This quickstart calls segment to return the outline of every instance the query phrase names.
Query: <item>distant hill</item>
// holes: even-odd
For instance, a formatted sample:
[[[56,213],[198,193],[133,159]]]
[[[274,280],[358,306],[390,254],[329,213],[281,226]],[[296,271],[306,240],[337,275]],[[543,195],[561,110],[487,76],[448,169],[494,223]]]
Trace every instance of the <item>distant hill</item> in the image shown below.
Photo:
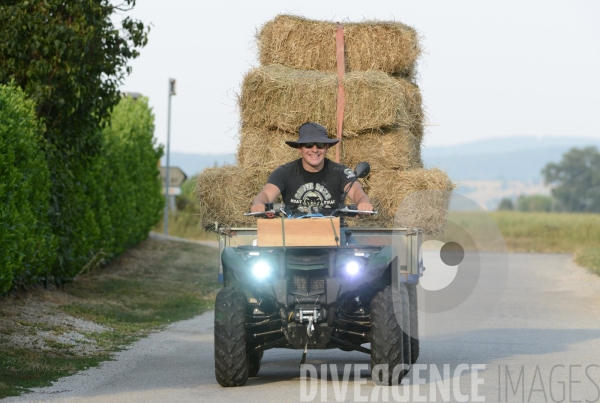
[[[427,167],[438,167],[445,170],[453,180],[516,180],[526,182],[542,182],[541,170],[550,162],[559,162],[565,152],[575,147],[580,148],[588,146],[595,146],[600,148],[600,139],[576,138],[546,138],[538,139],[534,137],[515,137],[511,138],[500,138],[484,140],[461,145],[442,147],[424,147],[422,153],[424,162]]]

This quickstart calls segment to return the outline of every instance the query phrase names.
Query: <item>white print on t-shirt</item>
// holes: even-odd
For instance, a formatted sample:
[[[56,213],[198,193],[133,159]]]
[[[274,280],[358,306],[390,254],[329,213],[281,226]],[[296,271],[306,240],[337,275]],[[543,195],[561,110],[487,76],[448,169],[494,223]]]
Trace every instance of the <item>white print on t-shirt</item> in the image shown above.
[[[291,201],[299,204],[298,211],[306,213],[317,213],[321,207],[329,208],[334,202],[331,198],[331,193],[320,183],[315,184],[311,182],[303,185],[296,191],[294,197]]]

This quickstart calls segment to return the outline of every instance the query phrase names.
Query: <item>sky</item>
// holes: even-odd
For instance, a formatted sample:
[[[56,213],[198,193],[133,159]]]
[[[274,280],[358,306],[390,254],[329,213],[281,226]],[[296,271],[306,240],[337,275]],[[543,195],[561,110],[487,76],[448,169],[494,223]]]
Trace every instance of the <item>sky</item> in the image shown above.
[[[250,1],[138,0],[135,8],[126,14],[151,26],[148,45],[141,50],[141,56],[130,63],[133,71],[122,87],[123,92],[138,92],[148,97],[155,116],[155,135],[159,143],[167,144],[168,78],[177,79],[177,95],[172,98],[171,133],[171,151],[207,154],[235,153],[239,118],[236,101],[244,74],[259,65],[255,37],[256,30],[278,14],[289,13],[313,19],[360,22],[365,19],[396,20],[415,27],[422,37],[423,54],[418,65],[418,79],[428,120],[424,145],[430,147],[461,144],[489,138],[523,136],[574,136],[600,139],[600,2],[596,0],[556,1],[543,0],[515,1],[432,1],[372,0],[316,1],[254,0]]]

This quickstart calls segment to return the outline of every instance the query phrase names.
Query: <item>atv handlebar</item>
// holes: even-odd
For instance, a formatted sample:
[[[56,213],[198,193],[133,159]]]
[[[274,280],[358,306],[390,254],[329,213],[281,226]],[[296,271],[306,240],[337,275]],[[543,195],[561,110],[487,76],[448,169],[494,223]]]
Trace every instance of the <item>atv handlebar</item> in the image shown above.
[[[368,214],[373,215],[378,213],[377,211],[373,211],[357,210],[355,205],[350,205],[338,210],[337,213],[341,213],[344,215],[353,216],[357,214]]]
[[[259,212],[250,212],[244,213],[244,216],[254,216],[272,218],[279,215],[284,216],[289,216],[285,210],[285,204],[281,203],[269,203],[264,205],[265,207],[265,211]]]
[[[377,214],[377,211],[373,211],[357,210],[355,205],[346,206],[340,209],[333,210],[331,214],[327,216],[320,214],[308,214],[301,216],[294,216],[288,213],[285,208],[285,204],[281,203],[270,203],[265,205],[265,211],[261,212],[250,212],[244,213],[244,216],[251,216],[273,218],[279,216],[290,218],[326,217],[346,216],[353,217],[359,214],[367,214],[372,215]]]

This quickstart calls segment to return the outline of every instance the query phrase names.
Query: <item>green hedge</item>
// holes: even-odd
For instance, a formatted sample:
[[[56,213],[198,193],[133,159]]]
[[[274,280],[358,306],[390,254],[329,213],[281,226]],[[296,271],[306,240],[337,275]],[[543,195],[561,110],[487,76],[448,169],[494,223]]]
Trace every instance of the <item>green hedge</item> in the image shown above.
[[[110,122],[102,131],[102,143],[100,153],[85,170],[78,170],[68,196],[70,205],[76,208],[69,216],[78,218],[68,226],[70,233],[65,237],[59,253],[60,264],[53,273],[56,278],[70,279],[83,272],[111,259],[147,237],[149,232],[159,219],[164,200],[160,193],[158,162],[163,150],[157,147],[153,138],[154,126],[154,118],[145,98],[132,99],[124,96],[111,115]]]
[[[162,154],[162,148],[157,148],[153,137],[154,127],[154,118],[146,98],[134,99],[127,97],[122,99],[113,112],[110,125],[103,130],[104,158],[98,173],[103,182],[110,225],[102,239],[111,240],[111,253],[119,253],[146,238],[152,227],[158,222],[164,204],[159,177],[158,162]]]
[[[36,117],[34,103],[26,99],[22,91],[17,86],[0,86],[0,267],[0,292],[5,292],[17,281],[27,281],[36,280],[39,275],[46,274],[52,266],[56,256],[56,243],[52,233],[48,215],[50,204],[50,176],[43,148],[42,128]]]
[[[72,173],[69,180],[59,187],[51,185],[51,172],[48,167],[43,130],[35,115],[33,102],[26,100],[22,91],[15,86],[0,86],[0,224],[0,292],[6,292],[17,281],[28,282],[37,281],[40,275],[51,274],[58,283],[74,278],[80,273],[103,264],[147,237],[152,227],[159,221],[164,200],[160,193],[158,162],[163,148],[157,147],[153,138],[154,118],[146,98],[122,98],[101,133],[100,151],[94,159],[65,161]],[[58,197],[69,207],[68,214],[53,216],[51,204]],[[60,220],[60,225],[52,226],[50,219]]]
[[[55,217],[53,229],[59,241],[57,261],[51,272],[54,277],[60,281],[73,278],[87,267],[101,261],[109,252],[102,239],[103,235],[99,224],[106,220],[104,210],[102,182],[97,180],[96,166],[103,156],[99,156],[85,164],[80,161],[70,161],[72,176],[61,183],[61,187],[55,185],[52,190],[60,192],[60,197],[54,192],[53,197],[60,199],[63,208],[61,214]]]

